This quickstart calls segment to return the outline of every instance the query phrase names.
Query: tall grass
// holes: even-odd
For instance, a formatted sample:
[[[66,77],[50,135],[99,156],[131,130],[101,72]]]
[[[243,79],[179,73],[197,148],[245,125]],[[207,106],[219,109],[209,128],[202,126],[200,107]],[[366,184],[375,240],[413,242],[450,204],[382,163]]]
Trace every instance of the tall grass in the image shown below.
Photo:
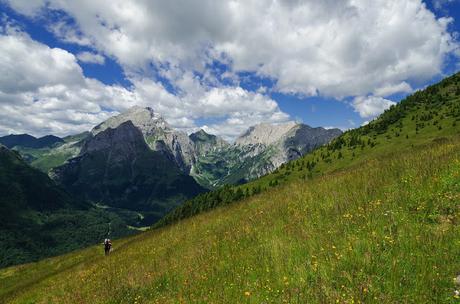
[[[0,271],[0,290],[9,285],[8,293],[3,292],[4,301],[14,303],[378,303],[455,303],[453,278],[460,269],[460,209],[460,139],[418,147],[405,154],[392,153],[345,170],[335,172],[306,181],[296,181],[274,188],[236,204],[225,206],[166,227],[123,240],[123,244],[114,243],[116,251],[106,258],[94,248],[34,264]],[[11,283],[27,279],[30,274],[44,276],[41,280],[13,289]],[[70,266],[59,268],[59,263],[68,263],[79,260]],[[54,271],[47,276],[50,266]]]

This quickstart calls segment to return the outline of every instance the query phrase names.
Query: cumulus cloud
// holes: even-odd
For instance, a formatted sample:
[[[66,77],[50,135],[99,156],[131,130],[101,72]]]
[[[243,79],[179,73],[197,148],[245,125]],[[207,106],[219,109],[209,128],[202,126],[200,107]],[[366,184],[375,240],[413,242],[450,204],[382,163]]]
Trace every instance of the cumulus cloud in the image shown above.
[[[0,74],[0,134],[25,132],[40,135],[48,134],[65,135],[87,130],[110,116],[126,110],[135,105],[150,106],[163,115],[175,127],[188,131],[196,129],[195,120],[202,117],[218,117],[223,120],[222,125],[227,126],[231,121],[242,120],[233,131],[214,125],[215,133],[230,138],[245,128],[263,121],[286,121],[290,117],[281,111],[275,101],[259,93],[250,92],[239,87],[227,87],[223,86],[209,88],[203,85],[200,80],[188,72],[176,76],[178,90],[187,90],[186,94],[175,95],[167,91],[161,83],[145,77],[132,79],[133,87],[127,88],[116,85],[106,85],[95,79],[85,77],[81,68],[78,64],[78,60],[87,60],[81,53],[76,56],[60,48],[53,48],[32,39],[29,35],[10,25],[6,25],[0,29],[0,70],[4,73]]]
[[[97,1],[65,1],[47,0],[47,9],[63,10],[76,20],[79,32],[99,50],[116,58],[127,70],[140,71],[151,63],[159,64],[170,63],[183,66],[190,70],[203,70],[210,60],[219,60],[224,53],[229,59],[232,71],[251,71],[277,80],[276,89],[282,92],[309,95],[319,94],[336,97],[366,95],[374,91],[397,86],[407,80],[420,81],[440,73],[445,55],[458,46],[446,28],[452,20],[448,18],[437,18],[429,11],[421,0],[331,1],[255,1],[219,1],[205,0],[181,1],[135,1],[131,0]],[[36,0],[31,8],[13,2],[13,7],[28,14],[34,7],[38,14],[46,5],[39,6]],[[76,35],[63,33],[62,38],[69,40]]]
[[[219,135],[231,140],[249,127],[262,122],[271,122],[276,123],[289,121],[289,115],[281,111],[277,103],[268,97],[259,93],[251,92],[240,87],[230,87],[226,86],[207,88],[194,79],[186,76],[179,81],[181,88],[187,87],[189,93],[179,97],[166,91],[160,84],[149,79],[144,78],[133,81],[137,94],[142,96],[144,106],[152,106],[166,117],[171,124],[186,131],[196,130],[195,120],[199,118],[216,118],[218,122],[209,126],[199,126],[214,134]]]
[[[386,97],[384,96],[389,96],[396,93],[411,93],[413,90],[411,86],[406,82],[404,81],[400,83],[395,85],[384,85],[378,88],[374,91],[374,95],[379,96]]]
[[[86,51],[76,54],[78,55],[76,56],[79,61],[86,63],[99,64],[103,65],[105,63],[105,59],[102,55]]]
[[[26,34],[11,26],[4,26],[0,31],[0,94],[0,133],[6,134],[11,133],[30,132],[36,135],[52,134],[63,135],[88,130],[91,126],[112,115],[111,111],[102,111],[102,107],[110,109],[117,109],[121,105],[133,104],[137,103],[135,93],[119,86],[107,86],[96,80],[84,77],[81,69],[74,55],[62,49],[49,47],[33,40]]]
[[[220,122],[205,127],[216,133],[231,137],[250,125],[263,121],[284,121],[289,118],[263,90],[252,92],[239,87],[239,72],[247,72],[273,80],[275,84],[271,91],[308,96],[319,95],[337,98],[354,97],[352,105],[362,117],[373,117],[394,103],[384,98],[395,93],[408,93],[412,91],[411,84],[418,85],[440,73],[446,56],[459,51],[458,44],[448,30],[452,18],[437,18],[421,0],[364,0],[342,1],[287,0],[271,1],[200,0],[178,1],[146,0],[87,0],[77,1],[55,0],[9,1],[12,8],[25,15],[40,18],[50,11],[59,11],[59,18],[46,26],[62,41],[90,47],[96,53],[113,58],[120,64],[133,86],[129,88],[107,86],[83,76],[74,55],[61,50],[48,48],[44,53],[57,53],[49,58],[45,56],[43,65],[57,66],[56,75],[48,75],[38,80],[33,77],[2,79],[5,83],[2,94],[15,94],[15,90],[22,94],[18,100],[41,99],[37,92],[53,91],[56,96],[78,99],[84,90],[91,100],[83,102],[94,109],[108,106],[115,111],[121,111],[133,104],[153,106],[175,125],[186,130],[194,129],[196,118],[221,118]],[[217,61],[228,67],[218,76],[210,66]],[[170,82],[175,92],[171,94],[157,79],[162,77]],[[60,68],[53,58],[58,53],[64,63]],[[222,78],[229,80],[232,84],[222,84]],[[22,80],[16,88],[12,82]],[[65,74],[60,71],[66,68],[71,69]],[[63,81],[55,80],[62,74]],[[59,93],[62,84],[66,89]]]
[[[360,96],[353,99],[352,105],[362,118],[369,118],[374,117],[380,114],[393,105],[397,104],[390,100],[381,97],[375,96]]]

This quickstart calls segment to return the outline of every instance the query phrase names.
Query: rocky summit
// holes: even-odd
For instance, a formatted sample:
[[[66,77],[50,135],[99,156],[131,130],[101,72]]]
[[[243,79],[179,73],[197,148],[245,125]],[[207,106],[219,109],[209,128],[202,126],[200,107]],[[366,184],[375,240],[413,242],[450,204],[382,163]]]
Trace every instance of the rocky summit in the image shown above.
[[[164,119],[159,113],[148,107],[144,108],[136,106],[121,114],[110,118],[92,129],[91,133],[95,135],[109,128],[115,128],[124,122],[131,121],[133,125],[141,131],[147,144],[152,150],[160,152],[175,163],[182,171],[188,173],[195,159],[193,144],[186,133],[173,129]]]
[[[272,125],[264,123],[251,127],[237,139],[234,144],[225,146],[197,155],[191,174],[203,185],[210,188],[217,187],[226,184],[236,184],[243,183],[271,172],[288,161],[296,159],[318,147],[327,143],[343,133],[338,129],[313,128],[307,125],[293,122],[282,124]]]
[[[126,112],[112,117],[92,129],[91,134],[96,135],[108,128],[115,128],[128,121],[141,131],[145,141],[151,150],[159,152],[174,163],[181,171],[192,176],[204,187],[213,188],[226,184],[237,184],[256,178],[273,171],[282,164],[299,157],[319,146],[327,143],[342,133],[339,129],[313,128],[304,124],[292,122],[280,124],[271,124],[263,123],[251,127],[233,142],[232,144],[217,136],[209,134],[202,129],[188,136],[184,133],[171,127],[163,117],[151,108],[134,107]]]
[[[76,156],[80,157],[93,150],[100,150],[104,144],[108,148],[116,143],[107,139],[108,134],[115,134],[121,150],[111,156],[111,162],[115,156],[131,155],[133,151],[147,149],[162,155],[169,165],[175,169],[179,169],[183,174],[192,176],[200,185],[210,189],[226,184],[236,184],[243,183],[271,172],[284,163],[297,158],[319,146],[328,143],[343,132],[337,129],[313,128],[304,124],[292,122],[274,125],[265,123],[252,126],[231,144],[218,136],[209,134],[202,129],[189,135],[172,127],[159,113],[148,107],[144,108],[136,106],[123,113],[112,117],[93,128],[90,132],[64,138],[62,142],[46,149],[35,150],[30,148],[15,147],[25,159],[37,168],[45,172],[56,175],[61,169],[53,170]],[[127,129],[136,129],[139,136],[129,136],[120,130],[135,132]],[[101,134],[111,128],[117,132],[109,131],[103,137]],[[128,122],[130,127],[125,126],[119,130],[117,128]],[[138,143],[129,142],[135,138]],[[129,147],[130,151],[121,151]]]
[[[197,184],[195,180],[177,168],[174,163],[159,152],[151,150],[144,140],[142,132],[130,121],[125,121],[114,128],[108,127],[87,139],[80,153],[77,157],[70,159],[63,165],[54,169],[51,174],[55,180],[66,187],[70,192],[82,199],[114,207],[142,212],[143,216],[148,216],[150,220],[144,222],[147,224],[151,224],[172,208],[180,204],[185,200],[205,190]]]
[[[281,139],[284,136],[293,128],[298,125],[294,122],[289,122],[287,123],[274,125],[263,123],[250,127],[246,132],[236,139],[235,144],[242,146],[254,144],[258,144],[269,145],[274,143]]]

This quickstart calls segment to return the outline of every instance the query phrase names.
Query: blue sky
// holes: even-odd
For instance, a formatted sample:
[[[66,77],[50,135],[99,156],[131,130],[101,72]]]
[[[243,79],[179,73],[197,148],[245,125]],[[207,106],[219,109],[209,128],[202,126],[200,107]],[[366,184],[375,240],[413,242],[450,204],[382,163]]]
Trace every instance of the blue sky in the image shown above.
[[[0,67],[4,76],[0,78],[0,135],[18,133],[67,135],[90,129],[93,125],[134,105],[150,106],[163,115],[171,125],[188,132],[201,128],[231,140],[251,125],[262,122],[279,123],[295,120],[314,126],[337,127],[344,129],[360,126],[412,92],[459,70],[458,34],[460,27],[460,1],[452,0],[407,0],[356,1],[352,4],[344,1],[318,3],[314,1],[222,1],[218,3],[204,0],[188,1],[70,1],[18,0],[0,2]]]

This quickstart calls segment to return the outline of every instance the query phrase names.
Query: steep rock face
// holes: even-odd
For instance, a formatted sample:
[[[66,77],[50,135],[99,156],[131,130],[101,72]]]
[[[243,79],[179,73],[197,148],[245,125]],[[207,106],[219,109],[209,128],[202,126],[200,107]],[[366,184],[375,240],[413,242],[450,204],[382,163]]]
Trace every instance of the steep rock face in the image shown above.
[[[289,122],[284,124],[273,125],[264,123],[256,125],[251,127],[244,133],[236,139],[235,144],[240,146],[261,144],[267,146],[276,142],[280,140],[284,136],[293,128],[298,125],[294,122]]]
[[[78,197],[110,206],[146,212],[151,218],[151,222],[155,221],[170,209],[182,203],[185,199],[194,196],[204,190],[189,176],[180,171],[172,161],[167,158],[160,152],[151,150],[146,144],[142,133],[130,120],[122,123],[113,129],[109,127],[96,133],[92,138],[87,139],[79,155],[69,160],[62,166],[53,169],[53,177]]]
[[[328,143],[333,139],[341,135],[342,131],[338,129],[325,129],[320,127],[314,128],[304,124],[297,124],[292,128],[276,142],[273,144],[279,149],[277,149],[280,153],[273,158],[272,162],[275,167],[279,167],[283,163],[296,159],[311,151],[317,147]]]
[[[313,128],[304,124],[298,124],[292,122],[278,125],[260,124],[250,128],[236,140],[234,144],[225,146],[198,155],[191,173],[201,184],[211,188],[226,184],[242,183],[269,173],[288,161],[296,159],[319,146],[328,143],[343,132],[337,129]]]
[[[193,144],[186,133],[175,130],[165,121],[161,115],[155,112],[150,108],[144,108],[135,106],[128,111],[119,115],[112,117],[95,127],[91,132],[94,136],[109,128],[115,128],[124,122],[131,121],[142,133],[146,142],[153,151],[160,151],[169,159],[173,160],[182,171],[188,173],[195,159],[195,153],[193,148]]]

